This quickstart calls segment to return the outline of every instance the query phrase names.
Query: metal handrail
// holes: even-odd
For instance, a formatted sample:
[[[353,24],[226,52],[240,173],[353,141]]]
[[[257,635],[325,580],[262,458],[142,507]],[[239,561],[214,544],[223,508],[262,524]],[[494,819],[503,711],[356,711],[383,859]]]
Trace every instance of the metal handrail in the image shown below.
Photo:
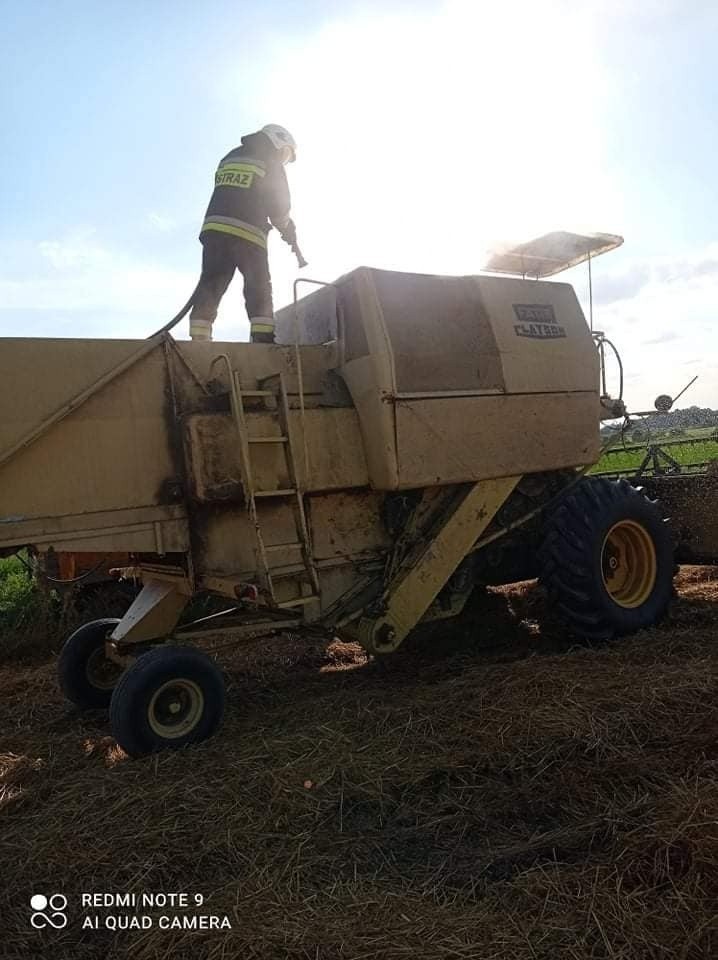
[[[300,283],[307,283],[319,286],[328,286],[335,287],[334,283],[309,278],[299,277],[294,280],[293,287],[293,317],[292,328],[294,352],[297,370],[301,427],[302,431],[304,469],[303,474],[303,488],[307,490],[310,486],[310,466],[307,437],[303,380],[303,370],[299,345],[298,306],[298,297],[297,288]]]

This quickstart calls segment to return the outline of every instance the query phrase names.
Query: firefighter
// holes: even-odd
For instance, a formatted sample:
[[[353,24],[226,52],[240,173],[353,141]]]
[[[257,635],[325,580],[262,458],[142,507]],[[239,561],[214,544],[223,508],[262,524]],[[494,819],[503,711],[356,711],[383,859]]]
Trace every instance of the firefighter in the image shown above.
[[[296,144],[291,134],[281,125],[268,124],[259,131],[243,137],[240,146],[233,149],[221,160],[215,176],[215,186],[200,233],[200,240],[203,246],[202,269],[190,316],[190,335],[193,340],[211,340],[212,325],[217,315],[218,306],[232,279],[236,268],[243,274],[244,294],[252,342],[274,343],[274,321],[271,282],[268,263],[267,235],[272,226],[278,229],[283,239],[291,245],[296,243],[296,228],[290,216],[290,196],[284,165],[296,159]]]

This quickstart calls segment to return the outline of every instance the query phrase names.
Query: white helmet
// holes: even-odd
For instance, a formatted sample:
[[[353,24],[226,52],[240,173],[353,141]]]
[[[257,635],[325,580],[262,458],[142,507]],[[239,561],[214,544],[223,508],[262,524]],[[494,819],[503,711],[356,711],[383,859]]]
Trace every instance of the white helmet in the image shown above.
[[[267,124],[261,130],[269,139],[274,147],[282,153],[282,163],[294,162],[296,158],[296,142],[290,132],[282,126],[277,124]]]

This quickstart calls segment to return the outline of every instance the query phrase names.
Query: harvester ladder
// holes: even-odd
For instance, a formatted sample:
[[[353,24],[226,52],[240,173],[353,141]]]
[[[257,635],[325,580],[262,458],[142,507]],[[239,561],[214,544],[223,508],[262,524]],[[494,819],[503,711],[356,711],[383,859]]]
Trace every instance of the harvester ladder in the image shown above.
[[[289,420],[289,404],[284,375],[280,373],[259,381],[260,388],[266,380],[278,379],[279,387],[278,395],[271,390],[242,390],[239,371],[231,369],[231,397],[233,412],[241,447],[240,467],[248,510],[255,534],[255,559],[260,585],[274,606],[289,608],[308,603],[319,598],[319,581],[313,557],[304,503],[304,494],[299,482]],[[311,593],[289,601],[277,602],[268,553],[299,549],[306,578],[311,587]],[[266,545],[262,531],[256,499],[285,498],[289,500],[292,508],[297,540],[275,545]],[[284,452],[289,488],[262,490],[256,488],[252,466],[251,451],[254,444],[279,444]],[[279,435],[249,436],[245,411],[244,397],[277,397],[276,416],[280,431]]]

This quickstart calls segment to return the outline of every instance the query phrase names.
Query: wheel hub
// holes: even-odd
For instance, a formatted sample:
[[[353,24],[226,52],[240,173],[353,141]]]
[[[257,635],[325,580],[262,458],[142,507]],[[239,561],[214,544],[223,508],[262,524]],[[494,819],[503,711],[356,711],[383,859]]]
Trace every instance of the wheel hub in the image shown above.
[[[175,739],[185,736],[195,728],[204,712],[204,697],[200,688],[193,680],[177,678],[169,681],[161,686],[154,694],[149,704],[147,718],[153,732],[164,739]]]
[[[113,690],[124,668],[105,657],[104,645],[94,650],[87,659],[85,666],[85,671],[87,679],[92,686],[99,690]]]

